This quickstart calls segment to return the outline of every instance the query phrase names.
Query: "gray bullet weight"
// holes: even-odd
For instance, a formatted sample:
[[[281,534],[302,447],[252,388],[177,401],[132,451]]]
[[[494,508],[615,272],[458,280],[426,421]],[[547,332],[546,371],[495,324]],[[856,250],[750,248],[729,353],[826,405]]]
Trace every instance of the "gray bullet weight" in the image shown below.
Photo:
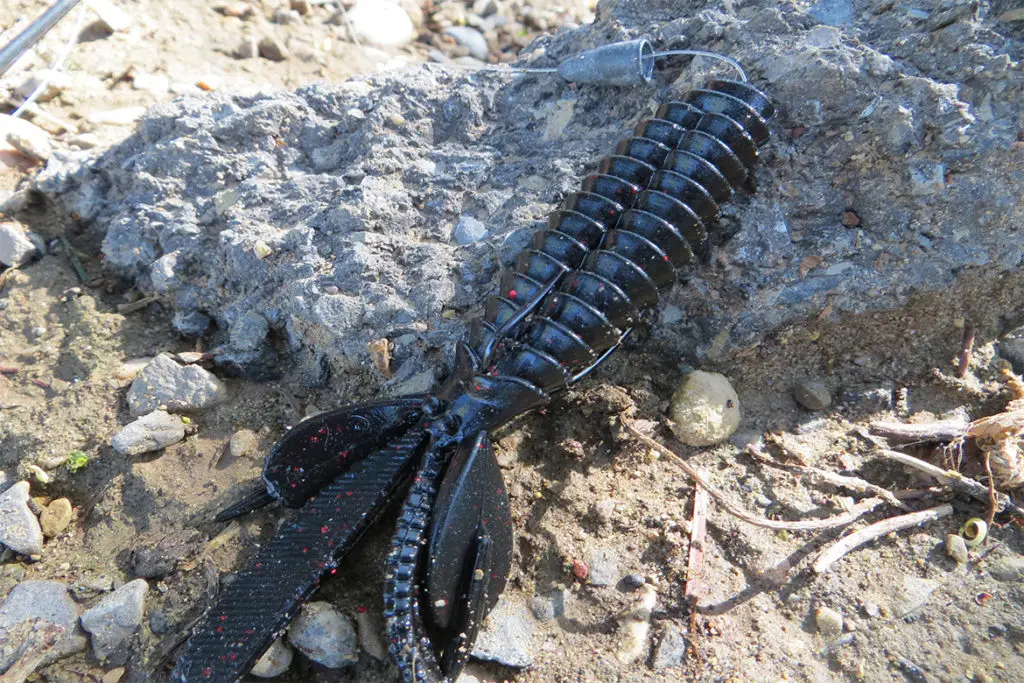
[[[615,43],[589,50],[564,61],[558,67],[558,74],[568,82],[606,86],[630,86],[643,85],[651,81],[654,67],[653,47],[646,39],[636,39],[630,41]]]

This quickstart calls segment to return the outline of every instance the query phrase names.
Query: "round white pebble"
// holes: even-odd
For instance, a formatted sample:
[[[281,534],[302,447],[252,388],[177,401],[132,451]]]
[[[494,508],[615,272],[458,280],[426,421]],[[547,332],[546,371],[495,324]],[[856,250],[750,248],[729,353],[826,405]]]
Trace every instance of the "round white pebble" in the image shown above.
[[[671,400],[670,417],[674,434],[684,444],[698,447],[714,445],[725,441],[738,429],[741,417],[739,400],[738,396],[726,377],[720,374],[701,371],[695,371],[686,376]]]
[[[274,678],[284,673],[289,667],[293,658],[293,650],[280,638],[274,642],[260,658],[250,672],[253,675],[262,678]]]

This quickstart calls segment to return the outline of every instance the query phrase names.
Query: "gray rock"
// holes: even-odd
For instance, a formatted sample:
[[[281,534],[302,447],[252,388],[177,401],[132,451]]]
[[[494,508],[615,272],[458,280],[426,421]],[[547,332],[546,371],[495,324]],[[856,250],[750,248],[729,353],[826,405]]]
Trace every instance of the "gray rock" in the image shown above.
[[[227,388],[218,378],[208,371],[196,365],[181,366],[166,354],[161,354],[138,373],[133,381],[127,396],[130,411],[133,416],[143,415],[156,410],[183,411],[197,411],[220,403],[227,398]]]
[[[473,650],[472,656],[478,659],[497,662],[513,668],[523,668],[531,666],[533,662],[531,650],[535,624],[526,606],[513,603],[501,598],[495,607],[486,618]]]
[[[209,317],[199,311],[191,310],[184,310],[182,311],[176,311],[172,319],[172,323],[176,330],[184,336],[194,337],[201,336],[209,328],[211,321]]]
[[[989,566],[988,570],[992,577],[1000,581],[1009,582],[1024,582],[1024,556],[1015,555],[1001,558],[993,562]]]
[[[530,611],[538,621],[550,621],[565,615],[566,590],[555,590],[543,595],[536,595],[531,598],[529,604]]]
[[[912,576],[905,576],[902,582],[895,583],[891,588],[893,596],[892,612],[900,618],[907,616],[924,606],[930,598],[933,592],[942,585],[939,581]]]
[[[826,410],[831,404],[831,394],[827,385],[821,380],[810,379],[797,383],[793,388],[793,394],[796,401],[801,405],[809,410],[814,411]]]
[[[588,583],[595,586],[608,586],[617,584],[620,573],[621,558],[616,552],[610,549],[597,548],[591,552],[589,566]]]
[[[454,231],[453,236],[456,243],[462,246],[465,246],[484,239],[487,235],[487,228],[485,224],[469,215],[463,215],[459,219]]]
[[[840,612],[824,606],[820,606],[815,611],[814,616],[818,632],[827,638],[835,637],[841,634],[843,630],[843,616]]]
[[[1019,327],[1007,333],[1001,337],[998,342],[998,347],[999,355],[1010,362],[1017,373],[1024,373],[1024,327]]]
[[[242,311],[258,311],[281,335],[298,374],[328,366],[341,394],[366,381],[367,342],[420,323],[431,333],[409,358],[433,366],[464,333],[464,317],[442,318],[443,309],[475,310],[547,212],[635,125],[639,111],[618,95],[605,97],[547,79],[481,79],[478,74],[420,66],[362,81],[304,86],[294,93],[268,93],[242,98],[221,92],[154,106],[123,143],[103,154],[50,165],[27,182],[60,218],[76,214],[87,232],[102,234],[105,268],[145,286],[153,261],[177,250],[188,264],[166,304],[179,314],[202,313],[226,326]],[[779,106],[774,130],[807,129],[800,145],[771,141],[756,174],[760,192],[725,208],[738,233],[717,248],[717,263],[727,264],[727,294],[717,265],[689,269],[690,286],[674,289],[666,302],[694,316],[651,324],[658,355],[693,365],[755,344],[785,325],[811,318],[827,307],[845,321],[872,310],[897,310],[913,296],[944,296],[968,283],[1017,298],[1024,250],[1016,227],[1024,223],[1024,184],[1014,150],[1024,75],[1014,67],[1012,24],[986,19],[956,23],[933,33],[898,10],[872,15],[870,4],[828,0],[763,7],[734,2],[732,12],[690,11],[693,3],[605,0],[596,22],[544,37],[543,50],[550,60],[608,40],[672,30],[694,44],[719,44],[748,68]],[[436,237],[464,215],[487,216],[488,244],[459,245]],[[843,41],[834,48],[815,48],[797,32],[817,20],[839,27]],[[233,176],[238,199],[225,214],[217,198]],[[852,231],[835,218],[854,205],[864,227]],[[828,264],[801,277],[799,263],[817,255]],[[682,72],[684,80],[703,81],[706,61]],[[273,149],[256,144],[275,135],[285,143]],[[929,246],[923,250],[918,238],[926,228]],[[956,182],[938,181],[943,168]],[[670,64],[664,78],[678,78]],[[389,4],[367,0],[358,7]]]
[[[43,552],[43,534],[38,520],[28,506],[30,484],[26,481],[20,481],[10,487],[0,495],[0,543],[14,551],[26,555],[36,555]]]
[[[307,603],[288,629],[288,639],[292,645],[310,659],[329,668],[340,668],[354,664],[358,659],[357,635],[351,620],[329,603],[322,601]]]
[[[273,36],[265,36],[258,41],[257,50],[260,56],[271,61],[285,61],[290,54],[284,44]]]
[[[185,428],[181,418],[175,415],[171,415],[162,410],[156,410],[146,415],[142,416],[124,427],[113,437],[111,444],[115,451],[122,455],[130,456],[155,451],[180,442],[185,436]]]
[[[199,551],[205,540],[201,533],[193,529],[183,529],[167,534],[151,547],[137,547],[133,553],[133,570],[137,577],[157,579],[165,577],[174,570],[178,562]]]
[[[819,26],[811,29],[807,34],[806,39],[809,45],[816,47],[825,49],[838,47],[842,41],[842,36],[839,30],[830,26]]]
[[[688,640],[683,629],[670,621],[666,626],[661,639],[656,647],[652,661],[652,666],[655,670],[681,666],[685,663],[688,646]]]
[[[149,587],[144,579],[136,579],[125,584],[104,598],[94,607],[82,614],[81,621],[82,627],[91,634],[91,641],[94,654],[98,659],[103,660],[124,653],[120,650],[141,624],[144,616],[144,603]]]
[[[10,221],[0,222],[0,264],[10,267],[24,265],[36,254],[36,247],[20,224]]]
[[[290,666],[293,659],[293,650],[284,642],[282,638],[278,638],[264,653],[250,671],[251,675],[263,678],[274,678],[284,673]]]
[[[85,649],[87,641],[78,627],[78,609],[68,593],[67,587],[57,581],[23,581],[13,588],[0,606],[0,672],[5,671],[22,657],[32,652],[46,652],[40,664],[44,665]]]
[[[486,60],[489,52],[487,42],[483,35],[476,29],[466,26],[452,26],[444,30],[445,34],[453,38],[460,45],[468,49],[471,56],[479,60]]]
[[[254,311],[248,311],[234,321],[230,328],[230,341],[235,350],[250,351],[257,349],[265,343],[270,327],[265,317]]]

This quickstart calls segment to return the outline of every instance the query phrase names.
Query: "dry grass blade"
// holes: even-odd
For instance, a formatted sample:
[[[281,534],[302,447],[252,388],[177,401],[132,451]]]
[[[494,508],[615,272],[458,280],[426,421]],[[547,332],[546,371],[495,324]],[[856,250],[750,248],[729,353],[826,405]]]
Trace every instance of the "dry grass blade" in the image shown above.
[[[820,530],[845,526],[884,503],[881,498],[872,498],[861,501],[846,513],[823,519],[792,521],[784,521],[770,520],[752,515],[730,501],[722,494],[709,485],[702,475],[682,458],[672,451],[639,431],[628,417],[620,413],[620,421],[640,442],[664,455],[671,460],[700,486],[707,490],[709,495],[730,514],[752,525],[777,530],[797,531]]]

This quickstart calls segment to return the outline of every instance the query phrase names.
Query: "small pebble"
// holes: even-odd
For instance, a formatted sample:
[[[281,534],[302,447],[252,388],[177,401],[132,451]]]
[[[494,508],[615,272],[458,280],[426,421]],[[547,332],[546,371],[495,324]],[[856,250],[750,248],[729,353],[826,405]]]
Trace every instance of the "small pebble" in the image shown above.
[[[968,560],[968,551],[966,543],[962,536],[958,534],[948,534],[945,543],[947,554],[959,564],[965,564]]]
[[[139,418],[121,429],[113,438],[111,444],[117,453],[128,456],[137,455],[162,449],[179,442],[185,438],[185,428],[181,418],[161,410],[156,410],[149,414]]]
[[[288,51],[285,45],[272,36],[264,36],[258,43],[257,48],[259,55],[264,58],[275,62],[285,61],[288,57]]]
[[[260,658],[250,671],[251,675],[262,678],[274,678],[284,673],[290,666],[293,659],[293,651],[282,639],[278,637]]]
[[[797,383],[793,388],[793,394],[796,401],[805,408],[812,411],[819,411],[827,409],[831,404],[831,394],[826,384],[823,381],[811,379]]]
[[[53,501],[43,510],[39,520],[42,531],[45,537],[52,538],[57,536],[65,530],[70,524],[73,518],[73,507],[70,501],[66,498],[60,498]]]
[[[234,433],[230,438],[228,446],[228,450],[231,457],[239,458],[256,453],[258,446],[258,439],[256,435],[252,430],[247,429],[243,429]]]
[[[463,246],[479,241],[486,237],[488,231],[486,225],[472,216],[464,215],[460,218],[454,230],[453,237],[456,243]]]
[[[740,421],[740,409],[738,396],[725,376],[717,373],[694,371],[686,376],[671,399],[670,414],[673,434],[684,444],[697,447],[715,445],[728,439],[738,428]]]
[[[479,60],[485,61],[488,56],[488,47],[487,42],[483,35],[476,29],[466,26],[454,26],[444,29],[444,33],[452,38],[460,45],[468,49],[470,55]]]
[[[632,573],[624,576],[622,580],[623,587],[627,589],[634,590],[639,588],[645,584],[646,582],[644,575],[637,573]]]
[[[410,17],[402,7],[389,0],[358,0],[347,12],[347,19],[351,29],[360,40],[384,46],[395,46],[407,43],[415,39],[417,35],[415,27]]]
[[[498,603],[485,620],[471,656],[478,659],[498,662],[506,666],[517,668],[529,667],[534,663],[531,651],[535,623],[528,609],[524,605],[515,604],[500,598]]]
[[[594,505],[594,514],[601,523],[606,525],[611,523],[615,517],[616,511],[616,500],[607,498],[599,501]]]
[[[319,601],[305,604],[299,615],[288,628],[288,639],[292,645],[310,659],[328,668],[341,668],[355,663],[358,659],[357,634],[350,619],[328,602]]]
[[[259,43],[254,35],[248,35],[241,41],[235,49],[232,54],[236,59],[249,59],[254,58],[260,54],[259,49]]]
[[[111,33],[127,31],[131,26],[133,21],[130,15],[109,0],[90,0],[88,4],[90,8],[97,16],[101,24],[107,28]]]
[[[1024,582],[1024,556],[1015,555],[998,559],[988,567],[989,574],[994,578],[1000,581],[1007,582]]]
[[[142,623],[145,597],[150,587],[144,579],[136,579],[125,584],[112,593],[103,598],[96,606],[86,611],[81,618],[82,627],[90,634],[94,653],[98,659],[103,660],[115,654]]]
[[[123,677],[126,672],[125,667],[117,667],[105,673],[102,679],[102,683],[118,683]]]
[[[876,603],[872,602],[864,602],[862,608],[865,615],[871,618],[877,618],[881,613],[881,608]]]
[[[815,619],[818,631],[825,637],[834,637],[840,635],[843,630],[843,618],[842,614],[827,607],[821,606],[816,609],[815,614]]]
[[[590,557],[590,567],[588,583],[594,586],[608,586],[617,583],[619,575],[620,556],[612,550],[599,548],[592,551]]]
[[[355,616],[355,620],[358,633],[358,639],[360,647],[371,656],[379,661],[385,661],[388,657],[385,635],[385,629],[383,619],[383,615],[379,612],[360,607]]]
[[[688,647],[688,640],[683,630],[676,624],[670,622],[666,627],[663,635],[655,650],[651,665],[655,670],[680,666],[684,664]]]
[[[0,543],[18,553],[25,555],[37,555],[43,552],[43,534],[38,520],[28,506],[30,485],[27,481],[21,481],[8,488],[0,497]]]
[[[36,254],[36,247],[20,224],[8,221],[0,223],[0,264],[10,267],[19,266],[28,262]]]

